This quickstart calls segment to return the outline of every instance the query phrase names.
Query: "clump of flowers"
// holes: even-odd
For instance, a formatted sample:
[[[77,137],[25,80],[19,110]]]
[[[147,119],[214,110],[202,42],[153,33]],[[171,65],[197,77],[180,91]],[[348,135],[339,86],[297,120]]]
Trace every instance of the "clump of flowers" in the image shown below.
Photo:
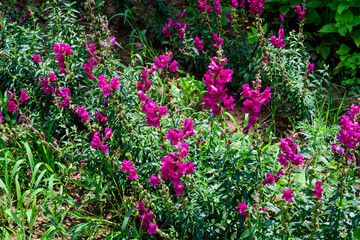
[[[194,41],[194,45],[196,49],[200,52],[204,51],[203,50],[203,41],[200,40],[198,36],[195,36]]]
[[[167,110],[167,106],[160,107],[153,102],[153,99],[147,99],[142,105],[142,110],[145,114],[146,112],[147,124],[149,126],[158,127],[160,124],[160,119],[165,116],[168,115]]]
[[[7,111],[9,112],[13,112],[17,113],[19,112],[18,105],[16,103],[16,98],[14,94],[12,92],[8,91],[7,92],[8,94],[10,99],[8,100],[7,107]],[[19,105],[23,103],[25,101],[29,100],[29,96],[27,95],[25,90],[21,90],[20,92],[21,96],[20,97],[17,101]]]
[[[244,216],[248,215],[249,212],[245,210],[248,208],[248,207],[246,203],[247,202],[242,202],[244,203],[238,203],[238,206],[234,208],[237,209],[239,211],[239,215],[246,215]]]
[[[215,32],[213,35],[213,40],[216,42],[212,44],[212,46],[214,49],[218,49],[219,47],[223,45],[223,38],[219,38],[217,34]]]
[[[88,48],[85,50],[92,56],[88,59],[87,60],[87,64],[84,64],[84,68],[83,70],[87,73],[88,77],[86,78],[94,80],[97,78],[94,76],[93,75],[93,70],[95,65],[98,65],[98,61],[99,59],[96,54],[96,50],[94,44],[89,44]],[[83,41],[83,46],[86,47],[85,41],[84,43]]]
[[[129,162],[124,159],[122,163],[121,171],[123,172],[127,172],[130,174],[126,176],[128,177],[126,178],[129,178],[133,180],[137,179],[138,175],[137,177],[136,171],[137,172],[136,168],[133,167],[133,163]],[[152,220],[151,218],[150,220]]]
[[[339,135],[335,138],[337,139],[346,147],[350,149],[356,149],[357,147],[357,143],[359,142],[360,138],[360,129],[358,121],[359,110],[359,106],[352,104],[347,117],[346,115],[342,116],[341,125],[341,130],[339,131]]]
[[[90,112],[86,112],[85,107],[86,106],[77,106],[77,112],[76,112],[80,117],[81,115],[81,121],[86,121],[90,120],[89,113]]]
[[[170,29],[173,28],[174,28],[176,33],[178,34],[180,41],[184,41],[184,37],[187,26],[187,24],[181,23],[180,23],[176,20],[169,20],[168,25],[165,27],[164,25],[162,32],[163,33],[169,38],[171,37],[171,33],[172,33]]]
[[[212,8],[210,4],[208,6],[207,0],[198,0],[198,3],[200,7],[200,12],[206,12],[208,13],[212,11]]]
[[[169,52],[165,55],[160,55],[159,57],[155,57],[154,60],[156,63],[156,69],[166,69],[171,61],[173,56],[172,52]],[[170,73],[174,68],[176,64],[177,66],[177,63],[178,62],[174,61],[169,65],[172,65],[172,69],[169,69]]]
[[[41,61],[40,55],[32,55],[34,63],[35,62],[36,63],[40,63]]]
[[[301,154],[296,154],[297,152],[297,146],[294,142],[294,139],[291,137],[287,137],[283,139],[280,139],[280,145],[278,145],[283,153],[280,154],[279,153],[277,162],[280,162],[281,165],[286,166],[287,166],[290,161],[294,166],[300,165],[304,162],[303,158]]]
[[[140,79],[138,82],[138,86],[135,88],[140,91],[145,92],[150,89],[152,83],[153,82],[149,80],[149,71],[145,68],[143,68],[141,72],[141,76],[142,82]]]
[[[242,86],[244,91],[240,94],[247,98],[243,104],[244,106],[242,110],[242,112],[249,113],[249,120],[248,125],[244,128],[243,132],[246,134],[248,133],[251,126],[256,124],[256,120],[260,117],[260,110],[262,105],[267,104],[268,104],[269,100],[271,97],[271,92],[270,94],[271,89],[268,87],[265,89],[263,93],[258,92],[261,88],[261,80],[257,80],[252,82],[253,85],[255,89],[251,90],[248,84],[245,84]]]
[[[313,186],[314,190],[314,192],[310,195],[313,196],[314,196],[318,198],[319,199],[323,198],[322,197],[322,193],[324,190],[325,189],[321,188],[321,183],[322,185],[321,181],[316,181],[314,188]]]
[[[279,37],[279,38],[274,37],[276,36],[271,36],[270,39],[270,44],[271,44],[276,47],[279,48],[283,48],[284,46],[284,39],[283,41],[284,33],[284,29],[281,28],[278,33]]]
[[[102,75],[98,77],[99,79],[98,87],[102,88],[103,90],[102,94],[106,96],[112,95],[111,94],[111,92],[114,92],[119,86],[120,88],[121,83],[119,82],[118,77],[116,77],[110,80],[110,82],[106,79],[104,75]]]
[[[299,14],[298,19],[300,19],[304,20],[305,18],[305,14],[306,10],[305,6],[303,10],[302,7],[299,5],[298,4],[295,8],[294,12],[298,14],[298,16]]]
[[[253,13],[254,15],[259,14],[261,14],[263,11],[263,3],[266,1],[264,0],[248,0],[249,4],[250,4],[250,8],[249,12]]]
[[[314,63],[310,63],[308,66],[308,68],[307,72],[309,73],[313,71],[314,71]]]
[[[202,99],[205,103],[203,108],[212,109],[213,111],[212,117],[215,117],[221,114],[221,105],[228,110],[233,110],[233,104],[234,100],[231,96],[228,100],[225,85],[226,83],[231,82],[232,78],[233,71],[229,69],[224,69],[227,62],[227,58],[212,57],[210,65],[208,67],[209,71],[203,75],[205,79],[203,84],[207,86],[207,93]]]
[[[69,56],[74,53],[72,49],[71,51],[71,46],[69,46],[64,43],[59,43],[61,44],[54,44],[53,49],[54,53],[56,53],[56,60],[59,64],[58,67],[60,71],[60,74],[67,74],[67,71],[65,70],[66,66],[65,61],[65,56]]]
[[[69,88],[61,88],[56,91],[56,95],[62,97],[63,97],[63,99],[60,104],[60,108],[65,108],[69,106],[71,98],[70,100],[70,97],[71,93]]]
[[[226,18],[230,21],[227,23],[227,26],[230,26],[232,24],[233,20],[230,12],[227,12],[225,18]]]
[[[52,73],[49,74],[49,78],[45,77],[45,80],[42,76],[40,79],[42,80],[38,83],[44,87],[44,90],[43,90],[45,94],[50,94],[55,91],[55,82],[57,79],[57,78],[56,74],[52,72]]]
[[[215,9],[215,13],[219,15],[219,13],[220,15],[222,11],[221,10],[220,0],[214,0]]]
[[[263,180],[263,183],[264,185],[269,184],[274,184],[275,178],[274,174],[268,173],[266,174],[266,178],[267,179]]]
[[[282,197],[282,199],[283,199],[290,202],[291,200],[292,202],[292,198],[293,190],[289,189],[290,190],[283,190],[283,194],[284,193]]]
[[[113,135],[112,130],[111,128],[105,128],[103,141],[101,141],[100,134],[100,132],[97,132],[93,134],[93,139],[90,143],[92,149],[96,149],[100,148],[100,151],[103,153],[109,152],[108,145],[109,144],[103,144]]]
[[[105,124],[107,123],[107,117],[104,116],[103,113],[102,113],[98,111],[94,111],[95,117],[96,120],[100,122],[100,124],[104,125]]]

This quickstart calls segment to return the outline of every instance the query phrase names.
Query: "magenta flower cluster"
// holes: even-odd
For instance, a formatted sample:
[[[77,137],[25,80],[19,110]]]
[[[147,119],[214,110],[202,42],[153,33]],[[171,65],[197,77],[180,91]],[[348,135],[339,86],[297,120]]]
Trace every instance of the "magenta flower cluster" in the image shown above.
[[[232,81],[232,77],[233,71],[229,69],[224,69],[227,62],[227,58],[212,57],[210,65],[207,67],[209,68],[208,72],[204,74],[204,80],[203,84],[207,86],[207,93],[202,99],[205,103],[203,108],[212,109],[212,116],[215,117],[221,114],[221,105],[228,110],[233,110],[233,105],[234,99],[230,96],[227,100],[227,88],[225,88],[225,84]]]
[[[92,149],[96,149],[100,148],[100,151],[103,153],[109,152],[108,146],[109,145],[104,143],[113,135],[112,129],[110,128],[105,128],[103,142],[100,137],[100,132],[97,132],[93,134],[93,139],[90,143]]]
[[[200,12],[206,12],[208,13],[212,11],[212,9],[211,5],[207,3],[207,0],[198,0],[198,3],[200,7]]]
[[[316,181],[315,186],[313,186],[314,190],[314,192],[310,195],[313,196],[314,196],[318,198],[319,199],[323,198],[322,197],[322,192],[325,190],[322,188],[321,187],[322,184],[321,181]]]
[[[10,98],[7,103],[7,111],[9,112],[13,112],[18,113],[19,111],[18,106],[14,100],[15,100],[15,96],[12,92],[8,91],[7,91],[9,98]],[[21,90],[20,93],[21,96],[20,97],[17,101],[19,105],[23,103],[25,101],[29,100],[29,96],[27,95],[25,90]]]
[[[276,38],[275,36],[271,36],[270,39],[270,44],[271,44],[277,48],[283,48],[284,46],[284,39],[283,41],[284,34],[284,30],[285,29],[281,28],[278,33],[278,36],[280,37]]]
[[[87,59],[87,64],[84,64],[84,68],[83,70],[87,73],[88,77],[87,78],[89,79],[96,80],[96,78],[97,77],[93,76],[93,72],[94,66],[98,65],[98,61],[99,59],[96,54],[96,50],[94,44],[89,44],[88,49],[85,50],[91,55],[89,59]],[[83,41],[83,46],[86,47],[85,41],[84,43]]]
[[[69,88],[60,88],[62,89],[57,89],[56,94],[58,96],[62,97],[63,99],[60,104],[60,108],[65,108],[69,106],[71,98],[70,100],[70,97],[71,93]]]
[[[214,0],[215,9],[215,13],[219,15],[219,13],[220,15],[222,11],[221,10],[220,0]]]
[[[120,87],[121,83],[119,82],[118,77],[115,77],[109,81],[106,79],[104,75],[102,75],[98,77],[99,80],[98,87],[102,88],[103,90],[102,94],[105,96],[109,96],[113,92],[119,87]]]
[[[40,55],[32,55],[34,63],[35,62],[36,63],[40,63],[41,61]]]
[[[203,50],[203,41],[200,40],[198,36],[195,36],[194,41],[194,45],[196,49],[200,52],[204,51]]]
[[[292,198],[293,190],[289,189],[290,190],[283,190],[283,194],[282,199],[283,199],[290,202],[291,200],[292,202]]]
[[[246,203],[247,202],[242,202],[244,203],[238,203],[238,206],[234,208],[237,209],[239,211],[239,215],[246,215],[244,216],[248,215],[249,212],[245,210],[248,208],[248,207]]]
[[[178,34],[180,41],[184,41],[184,37],[187,26],[187,24],[181,23],[180,23],[176,20],[169,20],[168,25],[165,27],[164,25],[162,32],[163,33],[169,38],[171,38],[171,33],[172,35],[171,29],[174,28],[176,33]]]
[[[170,61],[171,63],[172,57],[173,55],[171,51],[164,55],[160,55],[159,57],[155,57],[154,60],[156,64],[156,69],[165,69],[169,67],[169,72],[175,72],[178,68],[176,60],[175,60],[169,65]]]
[[[49,74],[49,78],[47,77],[45,77],[45,80],[42,76],[40,79],[42,80],[38,83],[45,88],[43,90],[45,94],[50,94],[55,91],[55,82],[57,79],[57,78],[56,74],[52,72],[52,73]]]
[[[138,206],[137,208],[140,212],[144,212],[144,214],[140,214],[139,219],[142,225],[141,225],[143,230],[147,229],[148,233],[151,234],[156,234],[157,224],[150,221],[153,221],[152,213],[150,209],[148,213],[146,213],[147,211],[145,204],[144,205],[143,201],[139,201],[141,202],[138,202]]]
[[[212,44],[212,48],[217,49],[224,44],[223,42],[223,38],[218,37],[218,36],[215,32],[213,35],[213,40],[216,42]]]
[[[153,99],[147,99],[142,105],[142,112],[146,113],[147,125],[149,126],[158,127],[160,124],[160,119],[165,116],[168,115],[167,110],[167,106],[160,107],[154,103]]]
[[[280,150],[284,152],[278,155],[278,159],[277,162],[284,166],[287,166],[290,161],[294,166],[300,165],[304,162],[303,158],[301,154],[296,154],[297,152],[297,145],[294,143],[294,139],[291,137],[287,137],[283,139],[280,139],[280,145],[277,145],[282,149]]]
[[[264,0],[248,0],[249,4],[250,4],[250,8],[249,12],[253,13],[254,15],[259,14],[261,14],[263,11],[263,3],[266,1]]]
[[[253,81],[252,83],[255,89],[251,90],[248,84],[245,84],[242,86],[244,91],[240,94],[249,99],[245,100],[243,104],[244,106],[242,110],[242,112],[249,113],[249,120],[248,125],[244,128],[243,132],[246,134],[248,133],[251,126],[256,124],[256,120],[260,117],[260,110],[262,105],[267,104],[268,104],[269,100],[271,97],[271,92],[270,94],[271,89],[267,86],[263,93],[258,92],[261,88],[261,81],[257,83]]]
[[[134,180],[137,179],[138,175],[137,177],[137,171],[135,167],[134,167],[132,162],[127,161],[124,159],[122,163],[121,171],[123,172],[127,172],[130,174],[126,176],[128,177],[127,178]]]
[[[302,8],[300,5],[297,5],[295,8],[294,12],[298,14],[298,16],[299,14],[298,19],[303,19],[301,20],[305,19],[305,16],[306,8],[304,7],[303,11]]]
[[[66,66],[65,61],[65,56],[69,56],[74,53],[72,49],[71,51],[71,46],[69,46],[64,43],[59,43],[61,44],[54,44],[53,49],[54,53],[56,53],[56,60],[59,64],[58,67],[60,71],[60,74],[67,74],[67,71],[65,70]]]
[[[346,115],[342,116],[341,125],[341,130],[339,131],[339,135],[335,138],[337,139],[346,147],[350,149],[357,149],[357,143],[359,142],[360,138],[360,129],[358,119],[359,111],[359,107],[354,104],[352,104],[347,117]]]

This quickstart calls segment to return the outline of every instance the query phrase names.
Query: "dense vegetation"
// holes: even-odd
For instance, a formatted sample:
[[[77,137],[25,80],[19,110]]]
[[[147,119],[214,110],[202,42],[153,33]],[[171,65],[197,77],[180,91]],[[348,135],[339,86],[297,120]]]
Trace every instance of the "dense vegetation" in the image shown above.
[[[282,0],[186,0],[56,1],[8,0],[0,4],[0,239],[291,239],[360,239],[359,125],[360,83],[357,77],[360,15],[358,1]]]

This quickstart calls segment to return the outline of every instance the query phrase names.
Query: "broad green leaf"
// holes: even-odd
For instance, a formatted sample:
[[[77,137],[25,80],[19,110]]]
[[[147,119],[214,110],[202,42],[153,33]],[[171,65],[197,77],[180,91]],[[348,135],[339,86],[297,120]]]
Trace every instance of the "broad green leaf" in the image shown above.
[[[338,31],[338,27],[335,26],[335,23],[331,23],[324,25],[319,31],[319,32],[324,33],[337,33]]]
[[[339,4],[339,5],[337,9],[337,12],[340,14],[344,11],[348,9],[350,6],[349,4],[343,1]]]
[[[351,37],[354,41],[357,47],[359,47],[360,45],[360,30],[355,30],[351,32],[350,35]]]

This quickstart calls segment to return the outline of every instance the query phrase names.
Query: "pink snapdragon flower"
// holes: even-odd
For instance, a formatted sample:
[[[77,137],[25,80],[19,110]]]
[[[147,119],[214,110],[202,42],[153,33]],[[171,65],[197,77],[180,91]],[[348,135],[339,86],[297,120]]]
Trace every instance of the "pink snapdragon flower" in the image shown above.
[[[314,63],[312,63],[308,65],[308,69],[307,72],[309,73],[313,71],[314,71]]]
[[[292,202],[292,198],[293,190],[289,189],[290,190],[283,190],[283,194],[284,193],[282,197],[282,199],[283,199],[290,202],[291,200]]]
[[[160,55],[159,57],[155,57],[154,60],[156,63],[156,67],[157,69],[161,68],[162,69],[166,69],[172,58],[172,52],[168,52],[166,56],[164,55]]]
[[[196,35],[194,39],[195,47],[199,52],[202,52],[203,50],[203,41],[200,41],[199,37],[197,36]]]
[[[229,69],[223,69],[227,62],[226,58],[221,59],[217,57],[212,57],[210,65],[208,66],[209,70],[208,72],[204,74],[204,80],[203,84],[207,86],[207,94],[205,94],[202,100],[205,102],[203,108],[212,109],[213,111],[213,118],[221,114],[221,108],[220,104],[224,106],[227,109],[232,109],[232,104],[233,100],[231,96],[228,100],[225,87],[226,83],[231,82],[232,78],[233,71]]]
[[[112,129],[110,128],[105,128],[105,132],[104,141],[108,140],[113,134]]]
[[[40,63],[41,61],[40,55],[32,55],[34,63],[35,62],[36,63]]]
[[[57,77],[55,73],[53,72],[49,74],[49,78],[45,77],[45,80],[42,76],[40,79],[42,80],[39,83],[40,86],[41,84],[44,88],[43,90],[45,94],[50,94],[55,91],[55,82],[57,79]]]
[[[294,142],[294,139],[290,137],[287,137],[283,139],[280,139],[280,145],[278,145],[283,153],[280,154],[279,153],[277,162],[280,162],[281,165],[287,166],[290,161],[294,166],[300,165],[304,162],[303,158],[301,154],[296,154],[297,152],[297,146]]]
[[[280,18],[281,22],[283,22],[285,17],[286,16],[282,13],[280,13],[279,20]]]
[[[173,72],[177,71],[178,67],[178,63],[175,59],[170,65],[169,68],[169,72]]]
[[[341,124],[341,128],[339,132],[339,135],[335,139],[339,139],[340,143],[344,144],[346,148],[353,149],[357,149],[357,143],[359,142],[360,138],[360,128],[358,120],[359,107],[353,104],[351,107],[350,111],[348,112],[349,116],[343,115],[345,116],[342,116]]]
[[[176,145],[179,141],[179,140],[183,138],[184,134],[183,132],[179,132],[179,130],[177,129],[169,129],[166,138],[167,139],[172,142],[173,145]]]
[[[9,112],[13,112],[18,113],[19,111],[18,112],[18,107],[16,103],[14,101],[10,100],[8,100],[7,107],[7,111]]]
[[[220,45],[221,47],[223,44],[223,38],[219,38],[215,32],[213,35],[213,40],[216,42],[212,44],[212,46],[214,49],[218,49]]]
[[[29,96],[27,95],[25,90],[21,90],[20,93],[21,95],[19,99],[18,100],[19,104],[23,103],[23,102],[28,100],[29,98]]]
[[[103,113],[96,111],[94,111],[95,117],[96,120],[100,122],[100,124],[104,125],[105,124],[107,123],[107,117],[104,116]]]
[[[85,106],[77,106],[77,110],[78,109],[76,113],[80,116],[81,116],[81,121],[86,121],[90,120],[89,114],[90,113],[85,111]]]
[[[71,92],[70,94],[70,89],[68,88],[60,88],[62,89],[57,89],[56,94],[58,96],[60,96],[64,98],[61,102],[60,107],[60,108],[64,108],[69,106],[71,98],[70,100],[70,98]]]
[[[162,107],[160,107],[153,102],[153,99],[147,99],[142,105],[142,112],[146,113],[147,123],[148,126],[158,127],[160,124],[160,119],[168,114],[166,111],[167,107],[166,106]]]
[[[232,24],[233,20],[230,12],[227,12],[225,18],[226,18],[230,21],[227,23],[227,26],[230,26]]]
[[[239,211],[239,215],[246,215],[244,216],[248,215],[249,212],[245,210],[248,208],[248,207],[246,203],[247,202],[242,202],[244,203],[238,203],[238,206],[234,208],[237,209]]]
[[[284,29],[281,28],[278,33],[279,37],[279,38],[274,37],[276,36],[271,36],[270,40],[270,44],[271,44],[277,48],[283,48],[284,46],[284,39],[283,41],[284,33]]]
[[[98,87],[102,88],[103,90],[102,94],[106,96],[112,95],[110,94],[115,91],[121,84],[116,76],[115,78],[114,78],[110,80],[110,82],[106,79],[104,75],[102,75],[98,77],[99,80]]]
[[[207,0],[198,0],[198,3],[200,7],[200,12],[208,12],[208,13],[212,11],[211,5],[209,4],[208,6]]]
[[[149,181],[150,185],[156,186],[157,185],[162,181],[158,178],[160,177],[155,176],[154,173],[153,173],[150,178]]]
[[[235,8],[240,5],[238,3],[237,0],[232,0],[232,6]]]
[[[215,9],[215,13],[219,15],[219,13],[220,15],[222,11],[221,10],[220,0],[214,0]]]
[[[302,11],[302,7],[299,5],[298,4],[295,8],[294,12],[298,14],[298,16],[299,14],[298,19],[300,19],[304,20],[305,18],[305,13],[306,9],[304,6],[304,11]]]
[[[3,116],[1,116],[1,110],[0,113],[0,121],[4,120],[3,119]]]
[[[143,201],[139,201],[138,204],[137,210],[138,209],[140,211],[145,211],[143,212],[147,211],[146,207]]]
[[[314,190],[314,192],[310,195],[313,196],[314,196],[318,198],[319,199],[323,198],[322,197],[322,193],[324,190],[325,189],[321,188],[321,183],[322,185],[321,181],[316,181],[314,188],[313,186]]]
[[[157,224],[155,223],[150,222],[149,224],[149,228],[147,230],[149,234],[156,234]]]
[[[125,160],[123,160],[122,164],[121,171],[125,172],[129,172],[129,175],[127,175],[127,178],[129,178],[133,180],[138,178],[137,173],[136,175],[137,170],[134,168],[132,163]]]
[[[246,98],[250,98],[245,100],[243,104],[244,106],[242,110],[242,112],[249,113],[249,120],[248,125],[244,128],[243,132],[246,134],[248,133],[251,126],[256,124],[256,120],[260,117],[260,112],[261,106],[269,103],[271,96],[271,92],[270,94],[271,89],[267,86],[263,93],[258,92],[261,88],[261,80],[257,83],[253,81],[254,90],[251,90],[249,85],[245,84],[242,86],[244,91],[240,94]]]
[[[102,142],[100,138],[100,132],[98,132],[94,134],[93,139],[90,143],[90,144],[93,150],[94,149],[100,148],[100,147],[102,144]]]
[[[58,67],[60,71],[60,74],[67,74],[67,71],[65,70],[66,66],[65,61],[65,56],[69,56],[73,54],[74,53],[72,49],[71,51],[71,46],[69,46],[64,43],[59,43],[61,44],[55,44],[53,45],[53,49],[54,53],[58,53],[56,55],[56,60],[59,64]]]
[[[269,184],[274,184],[275,179],[274,174],[268,173],[266,174],[266,178],[267,179],[263,180],[263,183],[264,185]]]
[[[261,14],[263,11],[263,3],[266,1],[264,0],[248,0],[249,4],[250,4],[250,8],[249,12],[253,13],[254,15],[259,14]]]
[[[332,151],[336,152],[340,155],[344,155],[344,148],[343,148],[339,146],[335,143],[330,144],[332,145]]]

